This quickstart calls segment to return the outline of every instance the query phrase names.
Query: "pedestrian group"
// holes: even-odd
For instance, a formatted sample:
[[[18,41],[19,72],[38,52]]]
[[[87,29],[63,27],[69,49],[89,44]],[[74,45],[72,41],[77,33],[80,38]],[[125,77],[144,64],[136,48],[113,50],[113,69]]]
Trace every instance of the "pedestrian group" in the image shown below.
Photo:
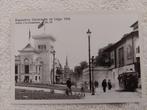
[[[104,94],[105,93],[108,87],[108,90],[111,90],[112,88],[111,80],[109,79],[107,83],[106,79],[103,79],[102,84],[101,83],[103,90]],[[66,95],[72,95],[72,88],[71,90],[72,83],[70,77],[66,82],[66,84],[67,88],[65,92],[66,92]],[[81,90],[81,95],[84,96],[85,96],[85,88],[86,88],[83,83],[81,86],[80,92]],[[99,84],[98,81],[95,81],[94,83],[94,87],[97,88],[98,88]]]
[[[108,83],[105,78],[102,82],[103,92],[106,92],[106,88],[108,88],[108,90],[111,90],[112,86],[110,79],[109,78]]]

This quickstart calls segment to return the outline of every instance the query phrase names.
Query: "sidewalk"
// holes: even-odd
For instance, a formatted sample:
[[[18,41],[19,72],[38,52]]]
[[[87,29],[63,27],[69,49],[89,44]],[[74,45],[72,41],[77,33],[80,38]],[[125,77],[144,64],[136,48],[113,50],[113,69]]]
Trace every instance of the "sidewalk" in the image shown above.
[[[122,91],[124,92],[117,91],[113,89],[112,90],[108,90],[104,93],[102,90],[102,88],[99,88],[95,90],[95,95],[90,94],[92,93],[87,93],[85,94],[85,98],[83,99],[112,99],[110,100],[119,99],[126,99],[133,100],[137,100],[141,98],[141,96],[140,92],[132,92]]]

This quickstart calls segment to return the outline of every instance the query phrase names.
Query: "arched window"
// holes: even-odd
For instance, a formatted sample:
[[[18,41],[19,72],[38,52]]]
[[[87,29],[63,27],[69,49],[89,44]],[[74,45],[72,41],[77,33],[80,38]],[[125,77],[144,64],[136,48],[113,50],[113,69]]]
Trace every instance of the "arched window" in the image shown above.
[[[25,58],[24,61],[25,64],[28,64],[29,63],[29,59],[27,58]]]

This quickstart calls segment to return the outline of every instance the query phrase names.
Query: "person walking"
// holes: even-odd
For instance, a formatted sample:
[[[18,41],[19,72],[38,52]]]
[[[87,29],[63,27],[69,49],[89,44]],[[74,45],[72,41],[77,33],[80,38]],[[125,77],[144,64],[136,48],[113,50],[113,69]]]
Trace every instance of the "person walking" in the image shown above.
[[[66,82],[67,88],[67,95],[69,95],[69,92],[72,96],[72,92],[71,87],[72,85],[70,77]]]
[[[95,88],[98,88],[99,84],[98,81],[94,81]]]
[[[110,79],[108,81],[108,90],[111,90],[112,86]]]
[[[99,87],[98,89],[99,84],[98,81],[94,81],[95,93],[99,94],[97,93],[99,93]]]
[[[107,83],[105,78],[102,82],[103,92],[106,92]]]
[[[81,90],[80,88],[81,94],[81,96],[85,96],[85,85],[83,84],[81,84]]]

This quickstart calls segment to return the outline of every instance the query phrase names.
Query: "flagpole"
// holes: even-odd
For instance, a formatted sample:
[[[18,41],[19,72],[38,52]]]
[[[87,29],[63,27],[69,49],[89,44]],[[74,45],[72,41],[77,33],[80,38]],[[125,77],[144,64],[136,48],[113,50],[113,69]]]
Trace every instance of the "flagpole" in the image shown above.
[[[45,34],[45,27],[46,29],[45,24],[45,17],[42,22],[38,25],[38,29],[41,29],[39,28],[44,27],[43,31],[44,31]]]

